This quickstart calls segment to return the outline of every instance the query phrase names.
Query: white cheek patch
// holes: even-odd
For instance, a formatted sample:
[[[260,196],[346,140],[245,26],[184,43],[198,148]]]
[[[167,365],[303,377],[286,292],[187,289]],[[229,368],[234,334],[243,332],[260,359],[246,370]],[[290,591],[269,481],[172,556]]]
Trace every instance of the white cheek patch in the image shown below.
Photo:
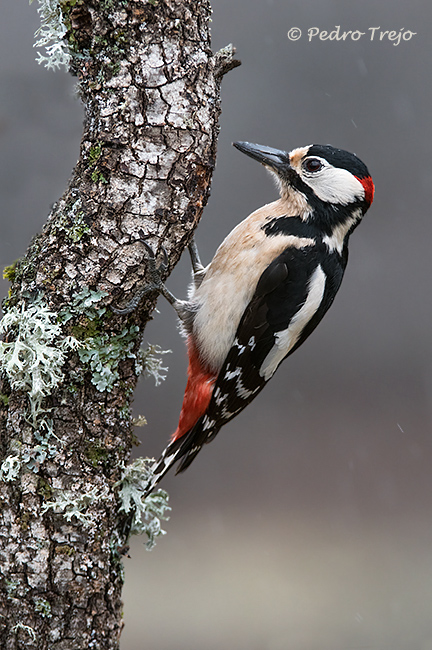
[[[318,198],[325,202],[346,205],[360,199],[364,199],[365,193],[363,186],[357,178],[347,170],[331,166],[327,166],[322,170],[314,174],[302,174],[302,179],[314,192]]]
[[[292,318],[288,328],[277,333],[275,343],[265,359],[260,369],[259,373],[266,381],[270,379],[281,362],[286,356],[298,340],[304,328],[317,311],[322,301],[325,288],[326,276],[320,264],[318,265],[310,278],[308,286],[309,291],[306,299],[304,303],[297,313]]]

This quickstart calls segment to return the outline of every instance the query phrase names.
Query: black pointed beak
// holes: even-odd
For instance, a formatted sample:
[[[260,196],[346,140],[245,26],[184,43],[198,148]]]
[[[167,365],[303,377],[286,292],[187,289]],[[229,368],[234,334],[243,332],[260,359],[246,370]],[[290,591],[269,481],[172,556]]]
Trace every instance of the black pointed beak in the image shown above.
[[[289,154],[284,151],[261,145],[245,142],[234,142],[232,145],[242,152],[277,172],[287,171],[290,167]]]

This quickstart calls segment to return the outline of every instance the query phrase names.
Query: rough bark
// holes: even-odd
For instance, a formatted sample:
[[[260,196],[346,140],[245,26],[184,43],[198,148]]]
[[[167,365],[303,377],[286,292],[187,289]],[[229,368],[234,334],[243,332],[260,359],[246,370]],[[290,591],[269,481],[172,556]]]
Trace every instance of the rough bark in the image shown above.
[[[150,294],[130,316],[112,314],[109,304],[124,305],[145,281],[147,251],[137,236],[142,229],[155,252],[164,247],[168,256],[167,275],[188,242],[206,204],[215,159],[222,74],[235,65],[230,47],[214,56],[210,48],[210,6],[208,0],[99,0],[65,0],[61,7],[68,27],[67,37],[73,52],[72,65],[85,106],[85,120],[79,160],[66,192],[54,206],[46,224],[10,276],[13,282],[4,310],[16,318],[6,329],[4,340],[13,346],[29,324],[34,343],[24,340],[15,367],[26,362],[21,383],[3,371],[1,394],[0,562],[2,578],[0,601],[0,647],[9,650],[21,648],[48,650],[118,649],[121,629],[122,548],[127,542],[127,517],[119,509],[118,484],[124,464],[128,460],[133,438],[129,407],[137,377],[137,359],[143,331],[157,296]],[[40,354],[61,354],[50,366],[46,359],[29,369],[27,344],[45,346]],[[83,349],[74,349],[68,334],[92,351],[85,355]]]

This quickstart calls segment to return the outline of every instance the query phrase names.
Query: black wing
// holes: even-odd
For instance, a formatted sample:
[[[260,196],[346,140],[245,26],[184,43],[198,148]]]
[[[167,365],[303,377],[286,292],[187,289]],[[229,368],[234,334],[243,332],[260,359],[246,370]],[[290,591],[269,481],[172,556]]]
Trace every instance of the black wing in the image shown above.
[[[341,283],[346,263],[346,253],[342,256],[335,254],[330,255],[322,245],[302,248],[289,247],[266,268],[259,281],[254,296],[247,307],[239,324],[235,339],[216,380],[211,400],[206,412],[188,433],[168,445],[160,458],[152,468],[154,475],[148,491],[156,485],[174,463],[180,461],[176,473],[184,471],[191,463],[202,447],[216,436],[221,427],[233,418],[255,398],[268,381],[260,372],[270,358],[280,363],[284,357],[276,355],[278,335],[284,332],[304,305],[311,290],[311,283],[315,272],[320,271],[322,283],[324,278],[324,290],[316,310],[309,320],[304,321],[303,328],[293,345],[289,346],[285,357],[297,349],[315,328],[332,303]]]

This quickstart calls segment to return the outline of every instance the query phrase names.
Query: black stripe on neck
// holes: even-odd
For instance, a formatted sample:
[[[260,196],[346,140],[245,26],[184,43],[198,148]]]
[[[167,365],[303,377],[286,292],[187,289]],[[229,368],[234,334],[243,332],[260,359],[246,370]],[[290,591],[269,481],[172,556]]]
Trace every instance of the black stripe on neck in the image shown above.
[[[267,236],[290,235],[303,238],[321,239],[322,233],[315,224],[308,221],[304,221],[298,216],[284,216],[272,218],[263,225],[262,229]]]
[[[362,202],[357,202],[346,206],[320,205],[319,210],[314,209],[305,221],[299,216],[289,216],[275,217],[266,222],[262,227],[267,236],[288,235],[313,238],[319,240],[326,236],[332,236],[335,227],[343,224],[349,220],[357,210],[362,208]],[[363,215],[363,210],[349,231],[349,235],[353,231],[360,221]]]

